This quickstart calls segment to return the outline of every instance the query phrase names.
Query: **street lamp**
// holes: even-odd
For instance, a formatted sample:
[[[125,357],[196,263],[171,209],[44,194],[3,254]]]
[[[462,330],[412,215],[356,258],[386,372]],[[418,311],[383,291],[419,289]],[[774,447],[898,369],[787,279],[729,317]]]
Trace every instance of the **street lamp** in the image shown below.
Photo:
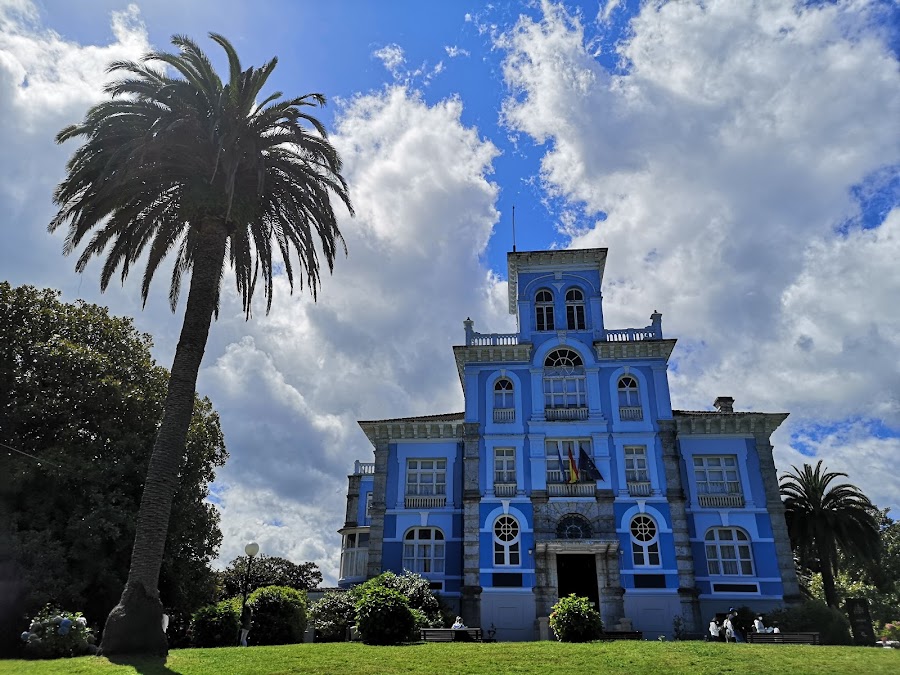
[[[241,621],[243,622],[245,614],[251,568],[253,559],[259,552],[259,545],[255,542],[250,542],[245,545],[244,550],[248,558],[243,587],[243,593],[241,615]]]

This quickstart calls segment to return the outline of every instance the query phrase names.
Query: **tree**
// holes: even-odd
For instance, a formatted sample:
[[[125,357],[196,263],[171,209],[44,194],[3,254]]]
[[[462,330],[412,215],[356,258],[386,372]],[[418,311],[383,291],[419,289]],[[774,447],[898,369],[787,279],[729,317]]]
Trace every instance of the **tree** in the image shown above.
[[[227,82],[222,81],[198,45],[182,35],[171,38],[179,53],[151,52],[139,62],[113,62],[108,69],[124,76],[105,88],[111,98],[91,107],[82,123],[62,129],[56,140],[85,139],[67,164],[67,174],[53,196],[60,209],[49,226],[51,232],[68,223],[64,253],[72,253],[90,236],[75,265],[82,272],[93,257],[105,255],[100,282],[103,291],[119,268],[123,282],[137,262],[146,260],[141,293],[146,304],[152,278],[169,251],[176,252],[168,299],[175,312],[183,275],[190,270],[190,284],[183,323],[171,370],[164,411],[145,482],[128,578],[119,603],[108,616],[102,643],[104,653],[167,653],[166,639],[159,625],[162,610],[157,589],[172,502],[194,402],[196,382],[213,315],[219,307],[221,278],[228,258],[247,319],[260,272],[268,311],[271,306],[274,276],[282,273],[293,290],[295,278],[294,254],[299,261],[298,286],[307,288],[315,299],[320,280],[318,240],[328,268],[332,270],[338,244],[344,245],[330,198],[335,195],[352,211],[339,156],[327,138],[323,125],[306,110],[326,103],[321,93],[282,100],[280,91],[257,101],[278,60],[244,70],[233,47],[223,36],[209,34],[226,52],[230,64]],[[152,63],[175,69],[174,78],[152,67]],[[280,264],[272,264],[276,248]]]
[[[246,580],[248,593],[265,586],[285,586],[301,591],[314,589],[324,580],[318,567],[314,562],[295,563],[280,557],[261,554],[253,560],[250,570],[250,578],[246,579],[247,565],[247,556],[240,556],[232,560],[222,573],[221,580],[223,591],[226,597],[235,597],[243,594]]]
[[[0,517],[8,538],[10,557],[4,579],[16,579],[17,602],[10,610],[10,620],[19,624],[49,602],[66,609],[82,611],[92,625],[100,623],[116,603],[129,569],[129,552],[121,543],[133,539],[142,486],[164,404],[168,373],[152,361],[150,337],[136,332],[130,319],[110,316],[105,308],[83,302],[60,303],[57,291],[11,286],[0,282],[0,419],[0,442],[7,448],[0,461],[3,512]],[[214,597],[216,579],[209,565],[221,541],[218,511],[206,501],[215,470],[227,457],[219,420],[208,399],[196,399],[185,451],[181,456],[162,576],[163,601],[170,614],[188,614]],[[4,626],[3,637],[22,632]]]
[[[821,459],[814,469],[810,464],[804,464],[802,471],[796,468],[780,477],[780,487],[785,506],[785,515],[791,542],[801,564],[815,572],[821,573],[825,599],[828,605],[835,608],[839,607],[834,578],[839,568],[839,550],[852,553],[863,559],[872,560],[877,556],[879,548],[879,534],[874,507],[867,497],[855,486],[843,483],[831,485],[834,480],[848,474],[823,471]]]

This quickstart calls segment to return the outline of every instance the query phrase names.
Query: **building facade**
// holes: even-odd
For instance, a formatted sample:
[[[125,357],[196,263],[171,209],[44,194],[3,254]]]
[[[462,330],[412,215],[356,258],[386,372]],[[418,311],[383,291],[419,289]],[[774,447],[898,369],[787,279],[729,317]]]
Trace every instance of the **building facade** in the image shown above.
[[[471,320],[464,321],[465,343],[453,348],[466,403],[462,413],[359,422],[374,448],[374,461],[357,463],[349,481],[339,584],[347,587],[388,570],[419,572],[461,614],[468,626],[496,627],[498,640],[528,640],[548,637],[547,617],[558,598],[573,593],[588,597],[599,607],[605,626],[643,630],[646,636],[671,635],[676,615],[687,632],[701,633],[712,615],[743,604],[762,611],[799,597],[769,436],[788,416],[784,413],[733,412],[733,398],[719,397],[712,411],[672,411],[666,368],[676,340],[664,338],[658,312],[644,329],[607,329],[604,323],[601,287],[607,249],[509,253],[509,310],[517,316],[518,333],[478,334]]]

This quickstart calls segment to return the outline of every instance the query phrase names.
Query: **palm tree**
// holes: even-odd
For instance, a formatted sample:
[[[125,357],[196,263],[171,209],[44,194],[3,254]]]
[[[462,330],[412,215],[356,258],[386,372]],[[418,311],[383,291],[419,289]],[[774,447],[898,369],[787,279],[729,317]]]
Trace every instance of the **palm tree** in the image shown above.
[[[792,466],[793,471],[780,476],[780,489],[785,507],[785,515],[790,538],[801,565],[821,573],[826,601],[829,606],[838,608],[839,602],[835,589],[834,575],[838,572],[838,550],[851,551],[863,559],[872,560],[879,554],[880,538],[875,507],[856,486],[843,483],[831,485],[833,481],[847,473],[823,471],[821,459],[814,468],[804,463],[802,471]]]
[[[171,38],[179,53],[151,52],[137,62],[113,62],[107,71],[123,75],[105,88],[110,98],[92,107],[81,124],[70,126],[58,133],[57,143],[83,137],[53,198],[60,208],[49,227],[51,232],[68,222],[64,253],[70,254],[91,234],[75,266],[80,273],[94,256],[106,255],[100,280],[103,291],[119,268],[123,283],[134,264],[146,261],[141,292],[145,305],[153,275],[167,254],[175,252],[168,300],[174,313],[183,275],[190,271],[190,284],[181,333],[173,362],[167,398],[144,487],[128,579],[120,601],[107,618],[102,644],[103,653],[167,653],[166,639],[161,629],[162,610],[157,587],[173,495],[193,406],[196,381],[213,315],[217,312],[226,257],[232,267],[247,319],[260,271],[268,310],[271,306],[274,276],[283,272],[293,291],[294,283],[316,295],[320,280],[317,241],[331,272],[339,243],[347,254],[330,199],[335,194],[353,214],[338,155],[321,124],[307,109],[326,104],[320,93],[284,100],[280,91],[256,101],[278,60],[244,70],[232,45],[221,35],[209,34],[226,52],[230,76],[224,84],[199,46],[183,35]],[[176,72],[172,77],[162,70],[167,66]],[[280,261],[273,266],[273,249]]]

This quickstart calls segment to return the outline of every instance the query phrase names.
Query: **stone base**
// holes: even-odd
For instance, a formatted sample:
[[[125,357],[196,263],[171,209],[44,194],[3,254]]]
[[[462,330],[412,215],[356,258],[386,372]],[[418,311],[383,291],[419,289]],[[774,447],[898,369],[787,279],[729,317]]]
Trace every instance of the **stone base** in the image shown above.
[[[167,638],[162,629],[163,607],[158,597],[150,595],[140,582],[127,586],[119,603],[109,614],[104,628],[100,652],[105,656],[138,654],[166,656],[168,652]]]

